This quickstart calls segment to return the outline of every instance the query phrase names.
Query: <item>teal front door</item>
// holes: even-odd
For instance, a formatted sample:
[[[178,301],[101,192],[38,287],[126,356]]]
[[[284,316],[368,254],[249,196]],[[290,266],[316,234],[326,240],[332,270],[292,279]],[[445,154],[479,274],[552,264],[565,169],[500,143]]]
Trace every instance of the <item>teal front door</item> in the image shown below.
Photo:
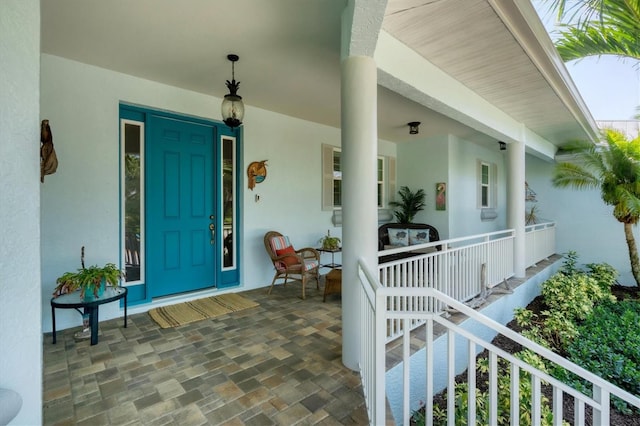
[[[148,121],[148,139],[146,145],[146,222],[147,284],[151,297],[158,297],[208,288],[216,286],[216,269],[220,263],[215,234],[218,223],[216,202],[217,198],[214,168],[216,163],[214,144],[216,128],[212,126],[152,115]]]

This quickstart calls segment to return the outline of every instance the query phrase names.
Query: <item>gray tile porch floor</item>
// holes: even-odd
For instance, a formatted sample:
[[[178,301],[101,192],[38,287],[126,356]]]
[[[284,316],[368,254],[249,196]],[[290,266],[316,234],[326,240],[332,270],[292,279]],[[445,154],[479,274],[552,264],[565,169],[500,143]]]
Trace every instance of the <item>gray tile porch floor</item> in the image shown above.
[[[136,424],[153,425],[295,425],[333,425],[368,424],[359,375],[343,366],[341,359],[341,301],[338,295],[328,296],[326,304],[322,302],[322,279],[320,290],[316,290],[314,281],[307,285],[307,299],[301,300],[299,283],[277,287],[267,296],[265,288],[243,292],[244,296],[259,302],[258,307],[175,328],[161,329],[146,313],[131,315],[126,329],[121,319],[101,321],[98,345],[90,346],[88,340],[76,342],[73,335],[80,327],[57,332],[58,343],[53,346],[50,332],[44,334],[43,421],[45,425],[132,425]]]

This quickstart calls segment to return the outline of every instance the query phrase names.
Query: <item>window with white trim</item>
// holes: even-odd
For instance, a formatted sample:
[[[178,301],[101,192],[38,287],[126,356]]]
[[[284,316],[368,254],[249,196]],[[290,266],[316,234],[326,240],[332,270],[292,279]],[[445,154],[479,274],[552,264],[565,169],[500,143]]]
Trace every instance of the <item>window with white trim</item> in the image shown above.
[[[477,198],[478,202],[478,208],[484,209],[497,207],[496,185],[497,177],[497,167],[495,164],[479,160],[478,161],[477,165],[478,175],[477,179],[478,183],[478,194]]]
[[[323,172],[322,197],[323,201],[322,206],[323,210],[327,210],[340,209],[342,205],[342,172],[341,149],[338,147],[322,144],[322,166]],[[377,160],[377,190],[378,208],[382,208],[388,203],[387,194],[393,193],[395,184],[395,177],[391,174],[395,173],[395,158],[382,156],[379,156]]]

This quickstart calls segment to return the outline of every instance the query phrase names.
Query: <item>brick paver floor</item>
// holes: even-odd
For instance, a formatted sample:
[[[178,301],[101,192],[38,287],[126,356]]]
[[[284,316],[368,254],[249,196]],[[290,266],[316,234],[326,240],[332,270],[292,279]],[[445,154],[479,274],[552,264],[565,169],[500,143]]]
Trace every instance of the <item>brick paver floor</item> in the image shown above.
[[[123,328],[121,318],[100,322],[99,344],[91,347],[88,340],[75,342],[73,335],[79,328],[59,331],[57,345],[51,344],[51,332],[44,335],[44,374],[43,417],[45,425],[171,425],[313,425],[329,425],[368,424],[359,375],[344,367],[341,361],[341,301],[339,295],[330,296],[323,304],[322,284],[318,291],[312,281],[308,286],[306,300],[300,300],[300,284],[277,286],[269,296],[264,288],[241,293],[259,303],[258,307],[175,328],[161,329],[146,313],[130,315],[128,328]]]

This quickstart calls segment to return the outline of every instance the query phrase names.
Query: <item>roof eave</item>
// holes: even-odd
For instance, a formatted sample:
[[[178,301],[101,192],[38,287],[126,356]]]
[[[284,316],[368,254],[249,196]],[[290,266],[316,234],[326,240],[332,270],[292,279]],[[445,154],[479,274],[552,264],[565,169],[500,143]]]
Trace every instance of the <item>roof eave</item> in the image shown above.
[[[590,141],[597,143],[599,136],[597,125],[566,67],[533,6],[529,0],[488,0],[488,2],[532,61],[561,100],[571,113]]]

